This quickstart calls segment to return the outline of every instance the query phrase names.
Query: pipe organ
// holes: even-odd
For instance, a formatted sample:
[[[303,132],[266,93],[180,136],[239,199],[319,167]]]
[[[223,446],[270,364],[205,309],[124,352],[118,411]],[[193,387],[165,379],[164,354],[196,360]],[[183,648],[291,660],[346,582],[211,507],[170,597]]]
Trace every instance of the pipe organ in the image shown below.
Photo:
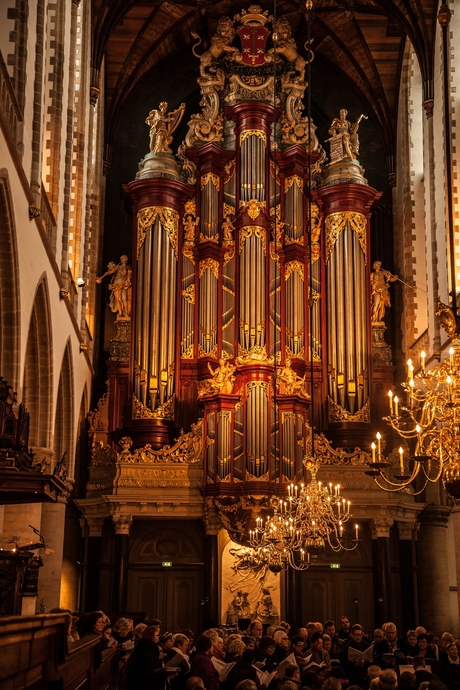
[[[305,61],[297,51],[285,18],[276,21],[255,5],[233,19],[221,18],[210,49],[201,56],[200,78],[203,112],[190,117],[188,134],[176,158],[161,141],[162,131],[170,132],[176,112],[152,111],[149,121],[156,148],[142,160],[137,179],[125,187],[135,218],[134,279],[131,368],[132,397],[130,433],[137,448],[146,442],[156,449],[169,442],[173,430],[203,420],[203,491],[210,496],[268,495],[285,490],[286,482],[302,480],[312,421],[317,430],[363,432],[370,421],[369,411],[372,377],[368,248],[370,211],[379,194],[368,186],[358,161],[346,156],[345,128],[334,133],[329,164],[316,136],[314,123],[302,113],[305,88]],[[275,45],[272,34],[275,28],[279,37]]]

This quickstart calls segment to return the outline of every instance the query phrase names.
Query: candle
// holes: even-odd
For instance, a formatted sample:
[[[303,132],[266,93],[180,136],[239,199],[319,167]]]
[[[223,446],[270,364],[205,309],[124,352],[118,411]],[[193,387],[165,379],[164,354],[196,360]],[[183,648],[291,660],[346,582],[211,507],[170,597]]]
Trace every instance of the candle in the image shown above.
[[[411,379],[409,383],[409,399],[410,405],[412,408],[413,402],[413,394],[415,383],[413,379]]]
[[[301,549],[301,560],[303,563],[304,559],[304,551],[305,550]]]
[[[356,540],[358,540],[358,531],[359,527],[358,524],[355,524],[355,533],[356,537],[355,535]]]
[[[421,429],[420,425],[417,424],[416,426],[417,438],[417,444],[420,455],[421,447],[421,434],[420,436]]]
[[[344,536],[343,535],[343,527],[342,522],[339,523],[340,537]]]
[[[377,440],[377,454],[380,459],[381,451],[381,436],[380,432],[377,432],[376,436]]]
[[[389,389],[388,394],[389,398],[390,414],[394,413],[393,412],[393,391]]]
[[[403,452],[403,448],[401,447],[399,447],[400,465],[400,474],[403,475],[404,473],[404,467]]]
[[[446,381],[448,388],[448,395],[450,399],[451,397],[451,386],[452,380],[450,376],[447,376]]]
[[[424,376],[425,372],[425,367],[426,355],[425,351],[422,350],[421,355],[421,365],[422,373]]]
[[[413,380],[414,374],[414,366],[411,364],[409,368],[409,376],[411,381]]]
[[[409,359],[407,361],[407,368],[408,378],[410,378],[411,374],[412,361],[413,360]]]
[[[399,400],[397,396],[395,396],[394,399],[395,411],[395,415],[398,416],[398,408]]]
[[[450,360],[450,364],[451,370],[452,372],[454,361],[454,348],[452,347],[450,347],[449,352]]]
[[[372,451],[372,462],[374,463],[376,460],[375,453],[376,449],[376,445],[373,441],[371,445]]]
[[[307,552],[307,562],[310,563],[310,554],[311,553]]]

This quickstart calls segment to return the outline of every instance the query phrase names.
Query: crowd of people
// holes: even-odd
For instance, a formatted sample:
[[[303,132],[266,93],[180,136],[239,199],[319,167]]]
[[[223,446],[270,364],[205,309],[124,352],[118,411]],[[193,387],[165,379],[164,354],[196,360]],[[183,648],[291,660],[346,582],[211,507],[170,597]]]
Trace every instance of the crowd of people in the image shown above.
[[[224,627],[209,628],[196,639],[191,629],[175,633],[161,631],[161,621],[153,620],[134,626],[132,619],[119,618],[113,627],[105,614],[98,610],[70,621],[68,635],[69,643],[91,633],[101,636],[101,648],[118,647],[130,652],[128,680],[129,690],[326,690],[460,690],[460,642],[450,632],[444,632],[440,638],[421,627],[408,631],[405,636],[400,636],[394,623],[389,622],[367,635],[360,624],[351,625],[347,617],[342,616],[338,630],[334,621],[311,622],[294,633],[286,621],[269,628],[256,619],[245,631],[230,631]]]

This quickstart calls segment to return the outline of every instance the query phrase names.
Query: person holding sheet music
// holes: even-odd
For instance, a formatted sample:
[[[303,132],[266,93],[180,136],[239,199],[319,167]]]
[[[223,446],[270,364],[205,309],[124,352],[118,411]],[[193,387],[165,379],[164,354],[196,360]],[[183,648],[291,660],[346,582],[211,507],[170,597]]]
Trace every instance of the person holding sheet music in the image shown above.
[[[275,655],[279,662],[280,663],[286,658],[289,653],[290,641],[287,632],[283,629],[279,629],[274,632],[273,637],[276,644],[275,651]]]
[[[364,631],[361,625],[356,624],[351,627],[351,639],[344,649],[343,656],[343,665],[348,677],[350,684],[357,684],[362,687],[366,685],[368,668],[374,663],[373,656],[373,645],[363,641]]]
[[[172,645],[170,649],[163,659],[165,666],[171,668],[177,668],[177,675],[173,676],[170,681],[170,686],[171,690],[184,690],[186,682],[188,678],[191,667],[187,653],[189,649],[189,639],[184,635],[178,632],[172,639]]]
[[[319,631],[313,634],[311,639],[310,654],[307,656],[305,668],[307,670],[314,670],[318,672],[331,669],[331,664],[329,654],[323,648],[323,635]]]
[[[423,633],[422,633],[417,636],[417,647],[416,654],[413,656],[418,656],[427,659],[436,660],[436,653],[434,649],[429,645],[428,640],[428,635]]]
[[[379,666],[384,670],[388,668],[392,668],[396,665],[404,664],[406,658],[404,653],[405,647],[405,641],[397,638],[397,629],[394,623],[389,622],[384,625],[385,638],[382,641],[374,645],[374,649],[373,653],[374,663]]]
[[[198,638],[196,645],[196,650],[191,661],[191,666],[190,675],[198,677],[202,679],[206,690],[220,690],[220,683],[228,679],[225,674],[219,674],[211,660],[213,648],[213,641],[208,635],[204,634]]]

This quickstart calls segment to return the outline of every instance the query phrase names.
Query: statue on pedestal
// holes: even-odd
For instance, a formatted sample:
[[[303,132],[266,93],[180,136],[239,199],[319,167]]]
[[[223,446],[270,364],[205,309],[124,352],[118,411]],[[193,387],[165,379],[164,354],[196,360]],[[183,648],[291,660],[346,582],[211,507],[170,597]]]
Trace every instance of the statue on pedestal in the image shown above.
[[[128,263],[128,256],[124,255],[120,257],[120,263],[109,262],[107,271],[100,277],[95,280],[99,284],[106,275],[113,275],[109,285],[109,290],[111,291],[110,300],[110,307],[112,312],[117,314],[116,321],[126,320],[130,320],[131,302],[131,280],[132,270]]]
[[[331,162],[336,162],[346,158],[353,160],[357,159],[359,152],[359,138],[357,133],[361,120],[368,118],[362,113],[354,123],[350,123],[347,119],[348,111],[345,109],[341,109],[339,118],[334,118],[329,129],[331,149]]]
[[[381,323],[385,314],[385,308],[391,306],[389,287],[390,282],[394,282],[399,280],[398,276],[392,274],[388,271],[381,268],[381,261],[375,261],[373,265],[374,271],[370,274],[371,288],[371,319],[372,323]]]
[[[185,109],[185,103],[183,103],[174,111],[167,113],[168,106],[168,102],[161,102],[159,106],[158,110],[151,110],[145,122],[150,126],[150,152],[155,153],[167,153],[171,155],[172,151],[169,146],[173,139],[172,135],[182,119]]]

